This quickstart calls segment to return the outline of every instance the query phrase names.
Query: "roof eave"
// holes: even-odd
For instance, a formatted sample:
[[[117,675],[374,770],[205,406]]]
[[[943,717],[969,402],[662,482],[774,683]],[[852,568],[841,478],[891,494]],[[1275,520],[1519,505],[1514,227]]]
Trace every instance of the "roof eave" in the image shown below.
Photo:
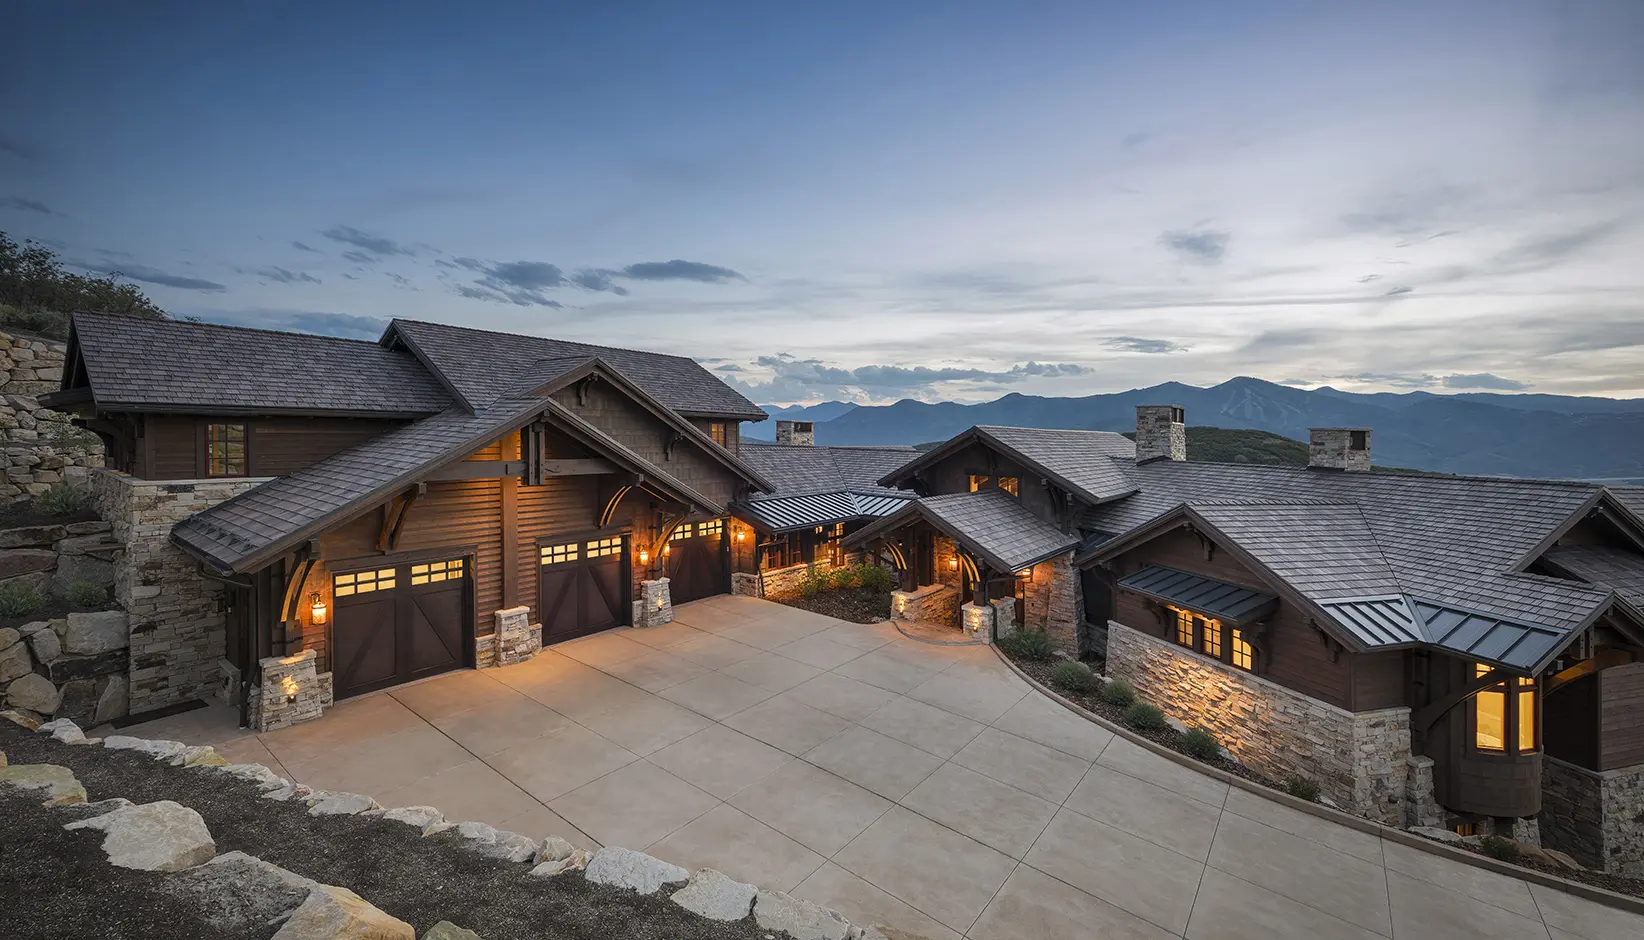
[[[457,404],[470,414],[475,413],[476,409],[473,403],[457,389],[455,385],[410,336],[406,331],[399,329],[399,318],[390,321],[378,343],[386,348],[392,348],[394,342],[403,343],[420,364],[431,373]]]

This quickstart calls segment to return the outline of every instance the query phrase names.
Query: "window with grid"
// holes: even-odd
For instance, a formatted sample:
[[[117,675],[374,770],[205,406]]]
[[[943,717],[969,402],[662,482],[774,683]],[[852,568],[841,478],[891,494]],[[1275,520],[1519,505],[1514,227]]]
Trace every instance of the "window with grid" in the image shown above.
[[[462,578],[465,561],[462,557],[446,560],[412,565],[410,572],[412,586]]]
[[[589,541],[585,545],[586,557],[590,559],[620,554],[622,547],[622,537],[615,537]]]
[[[1253,671],[1253,648],[1243,636],[1239,629],[1235,628],[1231,631],[1231,661],[1233,666],[1249,671]]]
[[[728,447],[728,437],[727,424],[723,422],[713,422],[709,424],[710,436],[714,442],[722,447]]]
[[[723,529],[723,520],[711,520],[698,524],[697,531],[698,535],[706,537],[722,535]]]
[[[684,523],[677,527],[670,536],[670,541],[676,541],[692,537],[693,533],[693,525],[689,523]]]
[[[580,547],[578,543],[566,543],[562,544],[542,546],[540,550],[540,564],[549,565],[578,560]]]
[[[998,487],[1013,496],[1019,496],[1019,478],[1012,476],[1002,476],[998,478]]]
[[[396,568],[385,568],[374,570],[335,575],[333,581],[333,595],[340,598],[353,595],[393,589],[396,585]]]
[[[247,426],[242,423],[211,423],[206,425],[206,451],[207,475],[215,477],[248,475],[247,453],[246,448]]]
[[[1475,698],[1476,748],[1485,751],[1505,752],[1508,740],[1507,689],[1505,684],[1498,684],[1478,693]],[[1476,664],[1474,677],[1482,677],[1492,669],[1484,664]]]
[[[969,491],[973,493],[984,489],[989,485],[990,479],[989,475],[975,474],[969,474]]]
[[[1176,642],[1190,648],[1194,646],[1194,635],[1193,616],[1190,612],[1183,610],[1175,610],[1177,619],[1176,628]]]
[[[1222,626],[1219,621],[1212,619],[1202,619],[1201,623],[1202,649],[1204,653],[1219,660],[1222,655]]]

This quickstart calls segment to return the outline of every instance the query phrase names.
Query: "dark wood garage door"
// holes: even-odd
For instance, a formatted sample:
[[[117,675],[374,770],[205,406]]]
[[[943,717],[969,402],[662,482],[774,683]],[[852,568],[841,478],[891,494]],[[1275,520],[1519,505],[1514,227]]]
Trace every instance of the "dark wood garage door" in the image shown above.
[[[340,699],[463,667],[472,644],[471,591],[467,559],[457,557],[333,575],[334,610],[333,645],[334,695]]]
[[[618,536],[547,544],[540,547],[539,610],[543,644],[548,645],[618,626],[630,620],[627,586],[626,538]]]
[[[676,604],[729,592],[729,583],[724,520],[711,520],[706,522],[681,524],[673,533],[668,544],[667,568],[671,601]]]

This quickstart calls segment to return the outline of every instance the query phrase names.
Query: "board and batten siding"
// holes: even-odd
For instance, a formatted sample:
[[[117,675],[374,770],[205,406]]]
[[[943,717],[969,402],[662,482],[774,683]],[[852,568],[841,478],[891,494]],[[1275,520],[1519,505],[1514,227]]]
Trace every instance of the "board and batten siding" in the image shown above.
[[[1599,770],[1612,770],[1644,763],[1644,663],[1633,663],[1611,667],[1599,672]]]
[[[671,430],[642,406],[617,389],[602,383],[587,388],[585,404],[577,404],[577,389],[570,388],[555,392],[553,397],[574,413],[638,454],[709,498],[725,506],[732,500],[741,480],[694,442],[682,440],[669,452],[666,446]]]

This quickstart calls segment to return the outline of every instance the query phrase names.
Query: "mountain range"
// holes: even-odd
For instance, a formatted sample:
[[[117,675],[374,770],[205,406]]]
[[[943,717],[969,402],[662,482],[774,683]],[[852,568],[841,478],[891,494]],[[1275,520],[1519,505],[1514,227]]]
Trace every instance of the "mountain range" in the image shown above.
[[[986,403],[924,402],[906,399],[887,405],[858,405],[834,401],[808,406],[763,406],[773,419],[744,427],[748,437],[771,440],[776,418],[814,421],[817,444],[912,444],[945,439],[976,424],[1125,431],[1133,429],[1135,405],[1167,403],[1184,406],[1188,425],[1264,430],[1305,442],[1310,426],[1372,427],[1372,460],[1379,465],[1453,473],[1621,481],[1644,481],[1644,399],[1616,399],[1538,394],[1476,393],[1352,393],[1328,387],[1306,390],[1241,376],[1207,389],[1173,382],[1129,391],[1080,397],[1048,397],[1011,394]]]

